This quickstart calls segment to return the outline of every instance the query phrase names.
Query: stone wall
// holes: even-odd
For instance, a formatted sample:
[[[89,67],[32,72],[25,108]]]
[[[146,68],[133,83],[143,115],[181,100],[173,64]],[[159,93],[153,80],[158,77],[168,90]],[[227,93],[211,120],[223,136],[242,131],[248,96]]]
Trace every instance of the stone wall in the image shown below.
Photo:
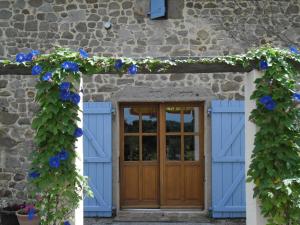
[[[300,40],[300,0],[202,0],[168,0],[168,19],[151,21],[147,15],[149,11],[149,0],[12,0],[1,0],[0,5],[0,58],[13,57],[18,51],[27,51],[31,48],[46,51],[54,45],[69,46],[77,50],[79,46],[86,48],[90,52],[100,55],[146,56],[200,56],[219,55],[244,52],[248,48],[270,42],[280,46],[297,45]],[[112,22],[111,30],[105,30],[103,24],[108,21]]]
[[[214,98],[227,99],[243,99],[244,91],[244,74],[236,73],[217,73],[213,74],[139,74],[135,76],[103,74],[97,75],[90,77],[84,76],[84,101],[113,101],[116,108],[116,103],[123,101],[193,101],[206,100]],[[38,107],[34,100],[36,79],[29,75],[0,75],[0,128],[2,132],[0,135],[0,198],[18,201],[24,201],[27,197],[26,182],[26,178],[30,163],[30,154],[35,148],[33,141],[34,132],[30,125],[34,115],[38,111]],[[115,144],[113,157],[116,161],[118,157],[118,148]],[[119,172],[114,169],[114,183],[116,185],[118,176],[115,175]],[[117,119],[114,118],[114,127]]]

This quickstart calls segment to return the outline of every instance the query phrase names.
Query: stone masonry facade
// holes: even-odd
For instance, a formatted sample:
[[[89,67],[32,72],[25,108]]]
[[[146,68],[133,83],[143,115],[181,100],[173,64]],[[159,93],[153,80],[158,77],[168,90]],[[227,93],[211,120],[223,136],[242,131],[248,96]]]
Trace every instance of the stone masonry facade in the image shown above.
[[[149,0],[0,0],[0,59],[9,58],[14,58],[15,54],[21,51],[27,52],[31,49],[38,49],[45,53],[56,45],[70,47],[75,50],[83,46],[89,53],[105,56],[113,56],[142,57],[146,56],[161,57],[182,57],[227,55],[233,53],[243,53],[249,48],[268,43],[284,47],[300,44],[300,0],[168,0],[168,14],[166,19],[151,21],[148,16],[149,8]],[[244,74],[236,73],[207,73],[205,74],[139,74],[135,76],[100,74],[84,78],[84,101],[148,101],[188,100],[192,101],[210,99],[231,99],[242,100],[244,96]],[[35,91],[35,78],[28,75],[0,75],[0,199],[22,201],[27,199],[26,175],[30,164],[30,154],[35,147],[33,141],[34,133],[30,125],[38,107],[34,101]],[[111,22],[112,26],[108,31],[104,27],[104,22]]]
[[[243,52],[249,48],[271,42],[279,46],[297,45],[300,41],[300,0],[202,0],[168,0],[168,14],[167,19],[159,20],[150,20],[148,16],[150,0],[0,0],[0,58],[13,57],[17,52],[32,49],[38,49],[46,51],[55,45],[66,46],[76,49],[80,46],[97,55],[114,56],[120,55],[137,57],[144,56],[164,57],[175,56],[212,56]],[[112,27],[109,31],[104,28],[104,22],[112,22]]]
[[[27,173],[30,163],[30,154],[35,148],[33,141],[34,132],[31,128],[31,123],[34,116],[38,109],[38,105],[34,102],[36,78],[29,75],[0,75],[0,122],[1,126],[0,143],[0,198],[21,202],[27,199],[27,189],[26,185]],[[89,77],[84,77],[84,101],[112,101],[117,102],[120,100],[125,101],[132,96],[124,94],[125,89],[141,88],[144,93],[150,88],[159,91],[160,96],[167,94],[171,90],[176,92],[176,96],[165,96],[165,100],[172,99],[172,97],[188,96],[188,99],[203,99],[203,89],[210,98],[229,99],[243,99],[244,79],[244,75],[239,73],[217,73],[213,74],[139,74],[135,76],[121,75],[100,74]],[[151,93],[145,97],[141,92],[139,99],[146,101],[156,96]]]

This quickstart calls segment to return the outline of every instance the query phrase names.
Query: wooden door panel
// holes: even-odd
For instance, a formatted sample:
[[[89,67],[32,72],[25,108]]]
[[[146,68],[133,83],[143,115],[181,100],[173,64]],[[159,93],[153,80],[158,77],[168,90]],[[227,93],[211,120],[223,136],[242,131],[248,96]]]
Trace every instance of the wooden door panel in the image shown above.
[[[191,201],[200,202],[202,193],[201,182],[201,177],[202,179],[201,172],[201,167],[198,165],[188,165],[184,166],[184,188],[185,186],[184,193],[184,199],[187,201]]]
[[[159,189],[159,184],[158,182],[159,178],[159,174],[158,165],[148,165],[142,167],[142,199],[146,201],[152,201],[157,203],[158,205]]]
[[[122,184],[121,188],[122,192],[122,199],[125,201],[138,201],[139,199],[139,186],[136,184],[139,184],[139,165],[123,165],[122,172],[122,180],[121,184]]]
[[[166,196],[165,194],[166,200],[166,202],[175,201],[180,201],[181,199],[181,188],[182,190],[181,183],[182,178],[181,173],[181,166],[179,165],[166,165],[165,170],[165,190]]]

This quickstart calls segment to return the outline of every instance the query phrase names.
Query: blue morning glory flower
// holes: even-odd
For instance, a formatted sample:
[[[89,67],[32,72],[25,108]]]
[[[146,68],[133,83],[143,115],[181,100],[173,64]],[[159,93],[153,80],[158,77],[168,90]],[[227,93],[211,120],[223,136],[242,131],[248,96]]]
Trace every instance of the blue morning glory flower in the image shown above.
[[[65,221],[64,224],[65,225],[71,225],[69,221]]]
[[[60,160],[58,156],[52,156],[51,158],[50,156],[49,163],[50,167],[53,168],[58,168],[60,165]]]
[[[75,104],[79,104],[80,100],[80,95],[76,93],[72,93],[70,96],[70,101]]]
[[[38,178],[40,175],[40,173],[36,171],[32,171],[29,173],[29,177],[33,179]]]
[[[69,82],[63,82],[59,85],[59,89],[62,90],[69,90],[69,89],[71,85],[71,83]]]
[[[299,103],[300,103],[300,93],[294,93],[293,96],[293,100]]]
[[[62,101],[66,101],[70,100],[70,95],[71,93],[67,90],[61,90],[60,93],[60,98]]]
[[[132,75],[136,74],[137,72],[137,66],[135,65],[131,65],[128,69],[128,73]]]
[[[43,70],[41,66],[39,65],[35,65],[34,67],[33,65],[32,71],[32,75],[39,75]]]
[[[50,72],[48,72],[44,74],[42,78],[43,81],[49,81],[52,77],[52,73]]]
[[[34,218],[35,213],[35,209],[34,208],[30,208],[28,212],[28,219],[31,220]]]
[[[260,70],[267,70],[268,68],[268,62],[266,60],[262,60],[259,62],[259,66]]]
[[[273,100],[271,96],[264,96],[260,98],[259,101],[259,102],[263,104],[267,104],[269,102]]]
[[[64,149],[62,149],[59,153],[58,155],[60,160],[62,160],[63,161],[68,159],[69,155],[69,153]]]
[[[18,53],[16,56],[16,62],[21,63],[26,61],[26,54],[22,53]]]
[[[122,60],[120,59],[119,59],[115,61],[115,68],[116,70],[120,70],[124,64]]]
[[[79,65],[75,62],[70,61],[66,61],[62,63],[61,66],[63,69],[73,72],[75,72],[75,73],[79,71]]]
[[[298,47],[292,46],[288,48],[290,49],[290,51],[295,54],[300,54],[300,51],[296,48]]]
[[[74,132],[74,136],[77,138],[82,136],[83,134],[83,130],[82,129],[77,127]]]
[[[26,57],[26,61],[30,61],[28,62],[32,61],[32,60],[34,56],[31,52],[27,54]]]
[[[36,56],[40,54],[40,51],[38,50],[32,50],[31,53],[33,56]]]
[[[82,58],[85,59],[89,57],[89,55],[84,49],[80,48],[79,51]]]
[[[272,111],[276,108],[277,104],[276,103],[272,98],[271,96],[264,96],[260,98],[259,101],[262,105],[263,104],[266,109]]]
[[[277,104],[276,103],[274,100],[271,101],[265,104],[265,108],[268,110],[273,111],[276,107]]]

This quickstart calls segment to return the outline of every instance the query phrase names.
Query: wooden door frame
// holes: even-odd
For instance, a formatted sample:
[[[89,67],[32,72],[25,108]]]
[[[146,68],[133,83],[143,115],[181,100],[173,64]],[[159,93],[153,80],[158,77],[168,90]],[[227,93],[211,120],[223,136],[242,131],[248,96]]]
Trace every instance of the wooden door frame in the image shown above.
[[[119,177],[120,203],[120,208],[128,208],[121,205],[123,196],[121,186],[121,178],[122,174],[121,170],[124,159],[124,143],[123,139],[124,133],[124,116],[122,110],[127,106],[144,106],[155,105],[158,109],[157,120],[158,132],[157,136],[158,146],[157,155],[158,153],[159,173],[159,202],[160,208],[191,208],[204,209],[205,203],[205,110],[205,101],[183,101],[179,102],[119,102],[119,122],[120,126],[119,135],[119,147],[120,151],[119,160]],[[203,190],[201,196],[203,203],[202,207],[180,206],[164,207],[165,204],[164,199],[164,194],[163,188],[164,182],[164,164],[166,161],[166,154],[162,154],[161,151],[165,148],[166,144],[165,138],[161,138],[166,136],[165,127],[165,123],[160,122],[165,120],[165,107],[169,105],[177,107],[183,106],[187,107],[199,107],[199,134],[197,135],[199,138],[199,161],[201,164],[201,171],[203,179],[201,185]]]

